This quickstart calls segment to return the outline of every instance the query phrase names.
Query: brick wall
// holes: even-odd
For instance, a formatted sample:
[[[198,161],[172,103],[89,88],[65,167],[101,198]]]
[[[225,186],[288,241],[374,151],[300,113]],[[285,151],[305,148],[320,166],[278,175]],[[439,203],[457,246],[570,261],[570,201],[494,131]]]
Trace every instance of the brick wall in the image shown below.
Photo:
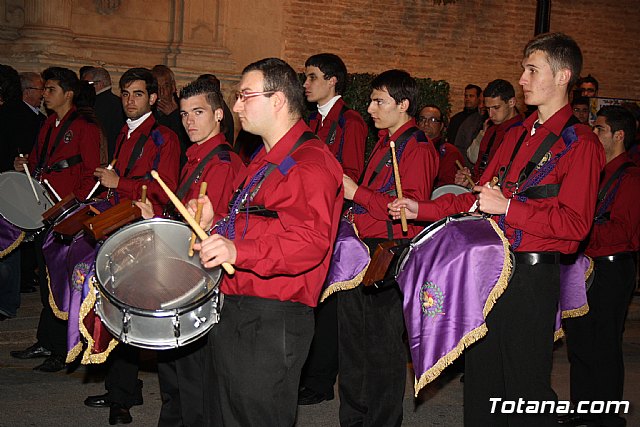
[[[302,69],[305,59],[312,54],[327,51],[339,54],[345,60],[350,72],[380,72],[389,68],[403,68],[417,76],[448,80],[451,85],[451,100],[454,112],[461,109],[463,88],[468,82],[483,86],[495,78],[507,79],[515,86],[521,99],[518,83],[522,50],[534,31],[536,1],[458,0],[455,4],[437,5],[431,0],[287,0],[284,5],[284,58],[297,68]],[[552,2],[551,31],[562,31],[574,37],[583,50],[584,60],[583,75],[590,73],[600,81],[600,96],[624,97],[640,99],[640,58],[635,47],[640,39],[640,0],[557,0]]]

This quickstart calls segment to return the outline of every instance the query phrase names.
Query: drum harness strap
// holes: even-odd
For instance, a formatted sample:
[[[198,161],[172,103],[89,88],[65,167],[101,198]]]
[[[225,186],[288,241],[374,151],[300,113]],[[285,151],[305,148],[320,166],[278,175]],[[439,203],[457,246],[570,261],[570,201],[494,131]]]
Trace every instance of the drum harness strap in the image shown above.
[[[36,176],[40,177],[42,173],[58,172],[82,162],[82,158],[80,154],[75,155],[49,166],[45,166],[50,157],[56,150],[65,134],[71,125],[79,116],[78,111],[73,111],[61,126],[57,134],[50,151],[48,150],[52,131],[54,126],[51,124],[48,129],[43,146],[39,156],[36,171]]]
[[[396,156],[399,165],[404,150],[409,140],[414,135],[419,142],[427,142],[422,132],[417,127],[413,126],[403,132],[396,140]],[[367,186],[370,186],[381,171],[384,166],[391,161],[391,151],[389,148],[376,167],[369,180]],[[388,179],[377,191],[377,192],[394,196],[396,192],[395,188],[391,189],[391,186],[395,184],[395,177],[392,172]],[[349,208],[353,214],[363,214],[368,212],[365,208],[358,204],[353,202],[351,207]],[[358,186],[362,185],[367,170],[372,157],[374,153],[372,153],[358,182]],[[387,227],[388,240],[393,240],[393,236],[392,221],[386,221]],[[389,140],[389,135],[386,136],[385,143]]]
[[[597,201],[598,203],[594,220],[595,223],[599,224],[610,220],[610,211],[609,209],[618,190],[624,173],[627,168],[634,166],[634,163],[630,162],[625,162],[615,171],[598,194]],[[612,186],[614,187],[609,191]]]
[[[328,133],[326,141],[325,141],[327,145],[333,145],[335,141],[336,134],[338,125],[342,131],[346,123],[344,115],[350,109],[345,105],[343,105],[339,113],[338,120],[333,122]],[[338,151],[336,155],[337,160],[341,164],[343,163],[342,154],[343,156],[344,138],[344,132],[341,132],[341,136]],[[317,135],[322,119],[320,116],[319,112],[315,112],[310,115],[310,120],[318,120],[314,133]]]
[[[233,150],[232,147],[225,143],[218,146],[209,152],[198,164],[192,173],[185,179],[182,182],[176,193],[178,199],[182,200],[185,196],[192,185],[193,184],[198,181],[205,167],[214,156],[219,155],[222,161],[222,156]],[[172,217],[176,216],[175,210],[172,203],[168,203],[164,209],[163,215],[166,216]]]
[[[151,179],[150,170],[146,175],[130,177],[128,175],[135,164],[140,157],[144,146],[150,136],[152,137],[156,146],[161,147],[164,143],[164,139],[158,129],[158,122],[155,120],[148,134],[141,134],[135,144],[130,156],[124,173],[120,176],[132,179]],[[161,153],[159,149],[154,161],[152,169],[157,169],[159,162]],[[117,159],[126,139],[126,133],[113,158]],[[115,204],[119,203],[119,195],[117,191],[114,191]],[[115,171],[119,174],[118,170]],[[110,196],[108,193],[107,198]]]
[[[488,164],[489,160],[489,156],[492,148],[495,142],[497,133],[497,126],[490,139],[487,147],[485,151],[482,155],[481,160],[479,166],[479,177],[483,174]],[[510,126],[505,130],[505,135],[511,128],[522,125],[522,121],[518,121]]]
[[[580,123],[572,114],[563,127],[560,136],[550,132],[537,149],[525,167],[521,170],[517,182],[505,182],[506,178],[517,154],[528,133],[526,129],[515,146],[510,160],[507,166],[503,166],[499,169],[498,178],[498,185],[502,188],[503,184],[510,188],[514,188],[513,198],[524,203],[529,199],[540,199],[558,196],[560,183],[554,184],[538,185],[555,167],[560,159],[567,153],[577,139],[574,125]],[[565,148],[551,159],[543,164],[532,178],[531,175],[548,151],[561,137],[565,144]],[[522,230],[515,229],[515,234],[511,243],[514,250],[520,245],[522,237]],[[506,225],[504,214],[499,217],[498,226],[506,233]]]
[[[242,183],[229,204],[229,215],[216,223],[214,227],[219,234],[233,240],[235,239],[235,223],[237,214],[244,210],[246,214],[245,224],[241,239],[244,239],[248,228],[249,216],[251,214],[267,217],[278,218],[278,213],[267,209],[263,206],[256,205],[250,206],[251,202],[258,193],[267,177],[277,168],[282,175],[286,175],[295,164],[295,160],[290,156],[294,151],[304,143],[317,137],[313,133],[308,131],[303,133],[292,147],[280,164],[268,163],[261,167],[245,186],[246,180]]]

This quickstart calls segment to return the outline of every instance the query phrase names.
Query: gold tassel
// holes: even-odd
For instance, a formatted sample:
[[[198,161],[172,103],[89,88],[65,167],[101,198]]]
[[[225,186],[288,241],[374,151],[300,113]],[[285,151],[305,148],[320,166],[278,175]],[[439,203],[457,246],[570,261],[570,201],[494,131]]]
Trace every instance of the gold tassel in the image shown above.
[[[47,285],[49,289],[49,303],[55,316],[60,319],[65,321],[68,320],[68,313],[63,311],[58,308],[52,293],[51,288],[51,284],[49,272],[47,266],[46,270],[47,276]]]
[[[95,343],[93,338],[86,328],[83,321],[87,314],[94,308],[96,300],[95,293],[96,292],[95,285],[96,276],[93,276],[89,282],[89,291],[86,298],[82,303],[80,308],[79,327],[81,334],[87,342],[87,346],[84,352],[81,362],[83,364],[98,364],[103,363],[107,360],[108,356],[118,343],[118,341],[112,338],[108,345],[108,347],[104,352],[92,354],[92,350]]]
[[[336,282],[328,286],[323,292],[320,299],[320,304],[327,298],[335,292],[353,289],[359,286],[363,279],[369,266],[368,262],[363,270],[351,280],[340,282]]]

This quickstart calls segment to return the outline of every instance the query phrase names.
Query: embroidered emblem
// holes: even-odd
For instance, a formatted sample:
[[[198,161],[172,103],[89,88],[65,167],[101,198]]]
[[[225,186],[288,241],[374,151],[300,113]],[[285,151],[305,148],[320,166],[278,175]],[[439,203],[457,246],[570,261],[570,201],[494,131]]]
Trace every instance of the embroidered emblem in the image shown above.
[[[537,165],[535,169],[538,170],[547,162],[552,158],[552,154],[551,151],[550,151],[546,153]]]
[[[79,292],[82,292],[84,282],[87,274],[90,268],[89,264],[85,263],[78,263],[75,267],[72,274],[72,285],[74,289]]]
[[[71,141],[73,137],[73,132],[72,130],[68,130],[65,134],[63,138],[65,144],[71,142]]]
[[[444,315],[443,307],[444,295],[441,289],[437,285],[432,282],[425,282],[421,287],[419,293],[419,298],[423,314],[429,317],[434,317],[438,315]]]

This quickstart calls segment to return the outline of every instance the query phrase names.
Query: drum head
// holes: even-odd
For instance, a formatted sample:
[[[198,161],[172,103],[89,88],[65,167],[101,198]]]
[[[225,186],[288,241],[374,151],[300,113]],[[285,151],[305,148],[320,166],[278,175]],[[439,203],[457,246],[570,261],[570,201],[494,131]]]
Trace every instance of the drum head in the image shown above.
[[[182,222],[160,219],[153,219],[131,225],[122,229],[107,239],[98,252],[96,260],[96,273],[102,293],[116,305],[135,312],[159,312],[173,310],[187,310],[207,299],[218,286],[221,275],[221,268],[207,269],[202,268],[197,252],[193,257],[188,257],[188,250],[192,231]]]
[[[25,173],[14,171],[10,171],[0,174],[0,214],[8,221],[20,228],[28,230],[35,230],[43,227],[42,214],[54,205],[50,199],[46,191],[38,181],[33,178],[28,177]],[[33,183],[39,200],[37,200],[29,182],[29,178]]]
[[[458,195],[470,192],[471,190],[465,187],[453,184],[447,184],[437,188],[432,191],[431,200],[437,199],[439,197],[445,194],[451,194]]]

